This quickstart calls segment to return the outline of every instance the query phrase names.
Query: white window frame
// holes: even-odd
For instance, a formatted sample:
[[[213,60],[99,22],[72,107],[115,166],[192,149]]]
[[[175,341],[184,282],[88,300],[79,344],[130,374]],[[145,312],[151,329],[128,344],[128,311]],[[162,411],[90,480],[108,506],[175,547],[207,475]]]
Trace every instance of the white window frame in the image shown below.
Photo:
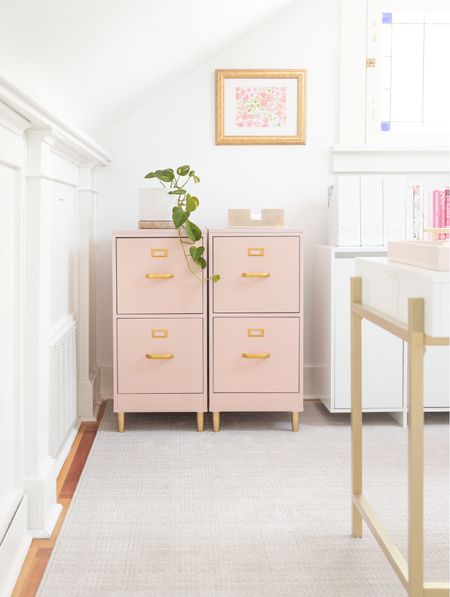
[[[448,145],[450,141],[450,132],[428,132],[424,131],[408,132],[382,132],[380,128],[381,119],[379,114],[380,98],[380,70],[381,60],[380,41],[382,24],[381,19],[382,12],[409,11],[427,12],[440,11],[450,12],[448,0],[367,0],[367,35],[366,58],[366,116],[365,139],[366,143],[382,144],[390,146],[395,145],[409,146],[414,145]]]
[[[367,120],[369,100],[367,90],[367,70],[372,78],[374,69],[367,68],[366,59],[373,57],[368,54],[368,17],[373,19],[379,0],[340,0],[340,32],[338,72],[339,76],[339,105],[338,136],[336,145],[332,149],[332,172],[411,172],[450,173],[450,140],[444,134],[432,140],[424,138],[424,134],[419,132],[409,136],[407,140],[391,136],[390,142],[384,137],[373,138],[368,132]],[[422,10],[425,5],[429,11],[435,10],[444,3],[447,11],[447,0],[408,0],[408,10]],[[399,10],[397,0],[387,0],[382,9],[386,13],[395,1],[395,8]],[[369,92],[374,96],[374,92],[370,88]],[[379,90],[377,86],[376,96]]]

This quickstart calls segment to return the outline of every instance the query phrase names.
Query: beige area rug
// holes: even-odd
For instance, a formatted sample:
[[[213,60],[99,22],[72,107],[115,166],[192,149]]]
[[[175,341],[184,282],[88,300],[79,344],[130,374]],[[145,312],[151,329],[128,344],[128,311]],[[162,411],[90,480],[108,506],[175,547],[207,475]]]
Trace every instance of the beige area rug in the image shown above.
[[[269,413],[223,414],[221,433],[213,434],[209,417],[204,434],[196,433],[194,414],[153,414],[127,415],[125,434],[116,433],[116,420],[109,406],[40,589],[40,597],[148,596],[155,597],[392,597],[406,594],[367,528],[363,540],[350,538],[350,437],[349,416],[329,414],[319,403],[306,403],[299,434],[291,433],[289,414]],[[402,551],[406,554],[406,432],[387,415],[365,416],[364,469],[367,496]],[[445,580],[448,576],[449,542],[448,494],[449,490],[448,431],[445,415],[427,415],[426,432],[426,580]]]

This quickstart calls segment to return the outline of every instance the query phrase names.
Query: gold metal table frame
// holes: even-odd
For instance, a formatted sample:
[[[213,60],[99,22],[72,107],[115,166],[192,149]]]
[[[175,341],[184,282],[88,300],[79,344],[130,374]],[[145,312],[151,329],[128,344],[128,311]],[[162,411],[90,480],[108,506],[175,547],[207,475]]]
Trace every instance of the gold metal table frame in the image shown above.
[[[351,424],[352,446],[352,537],[362,538],[363,519],[367,524],[410,597],[448,597],[450,593],[450,584],[442,582],[424,583],[424,530],[423,526],[424,490],[424,430],[423,385],[424,350],[426,345],[449,345],[449,337],[428,337],[424,331],[424,298],[409,298],[408,303],[408,325],[387,317],[381,313],[362,304],[362,279],[354,276],[351,280]],[[384,329],[405,341],[409,344],[408,357],[408,560],[407,562],[391,539],[363,494],[362,467],[362,352],[361,331],[363,318]]]

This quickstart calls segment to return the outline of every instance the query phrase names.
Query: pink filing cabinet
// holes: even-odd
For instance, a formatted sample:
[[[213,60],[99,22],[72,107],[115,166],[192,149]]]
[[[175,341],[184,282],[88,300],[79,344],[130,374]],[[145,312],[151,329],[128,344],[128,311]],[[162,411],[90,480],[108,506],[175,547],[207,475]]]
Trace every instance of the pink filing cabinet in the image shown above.
[[[203,432],[204,414],[207,410],[207,306],[206,285],[189,271],[175,229],[129,231],[113,233],[113,336],[114,358],[114,411],[118,413],[118,431],[124,431],[126,412],[197,412],[197,429]]]
[[[302,232],[296,229],[274,228],[243,228],[239,227],[209,231],[210,276],[220,274],[220,282],[209,284],[209,410],[213,412],[213,431],[220,430],[220,411],[290,411],[292,415],[292,431],[298,431],[299,412],[303,410],[303,259]]]

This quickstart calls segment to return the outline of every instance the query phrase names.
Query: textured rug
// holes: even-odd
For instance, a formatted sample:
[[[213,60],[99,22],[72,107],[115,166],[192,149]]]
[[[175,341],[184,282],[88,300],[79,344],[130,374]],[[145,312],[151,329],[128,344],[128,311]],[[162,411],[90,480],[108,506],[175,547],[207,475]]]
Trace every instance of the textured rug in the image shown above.
[[[221,433],[213,434],[208,417],[205,433],[196,433],[194,414],[149,414],[127,415],[125,434],[116,433],[116,420],[109,405],[41,585],[40,597],[148,596],[155,597],[392,597],[406,594],[367,528],[362,539],[350,538],[350,431],[348,415],[330,415],[319,403],[307,403],[298,434],[291,433],[289,414],[267,413],[223,414]],[[402,552],[406,555],[407,519],[406,482],[407,431],[398,426],[388,415],[371,415],[364,418],[364,470],[366,495]],[[449,435],[445,415],[426,415],[426,579],[435,581],[448,579],[449,538]]]

